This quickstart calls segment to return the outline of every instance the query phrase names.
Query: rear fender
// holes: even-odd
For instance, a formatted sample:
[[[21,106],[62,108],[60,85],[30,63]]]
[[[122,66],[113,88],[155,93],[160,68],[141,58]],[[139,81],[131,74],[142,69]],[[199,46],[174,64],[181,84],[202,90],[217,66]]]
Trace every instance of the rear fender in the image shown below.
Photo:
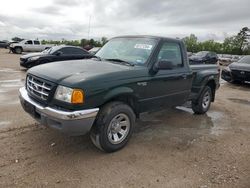
[[[202,92],[205,87],[206,86],[211,83],[215,85],[215,87],[214,91],[212,91],[213,94],[212,99],[213,97],[212,101],[214,101],[215,97],[215,91],[217,88],[219,83],[217,83],[218,81],[218,79],[215,71],[202,71],[202,73],[198,73],[196,78],[193,87],[197,89],[198,87],[199,89],[196,96],[197,96],[195,100],[200,96]]]

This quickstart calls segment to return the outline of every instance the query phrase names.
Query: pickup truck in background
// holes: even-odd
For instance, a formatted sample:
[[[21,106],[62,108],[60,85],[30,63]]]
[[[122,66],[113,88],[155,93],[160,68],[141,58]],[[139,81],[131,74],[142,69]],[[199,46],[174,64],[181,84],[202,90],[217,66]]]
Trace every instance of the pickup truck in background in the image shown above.
[[[43,125],[73,136],[82,135],[90,132],[92,142],[99,148],[107,152],[111,152],[116,151],[124,147],[130,138],[134,128],[136,118],[139,118],[140,113],[146,112],[165,107],[172,107],[181,105],[187,101],[191,101],[194,113],[199,114],[203,114],[207,112],[211,104],[215,99],[215,93],[219,86],[219,69],[217,65],[189,65],[186,49],[183,42],[180,40],[161,37],[147,36],[125,36],[111,39],[108,43],[97,52],[94,58],[86,60],[74,60],[42,65],[32,68],[28,71],[26,81],[26,86],[20,89],[20,101],[25,111],[29,113],[32,117]]]
[[[14,43],[9,45],[10,50],[14,53],[21,54],[23,52],[40,52],[46,49],[48,49],[53,46],[55,45],[45,45],[41,44],[41,42],[37,40],[24,40],[18,43]]]

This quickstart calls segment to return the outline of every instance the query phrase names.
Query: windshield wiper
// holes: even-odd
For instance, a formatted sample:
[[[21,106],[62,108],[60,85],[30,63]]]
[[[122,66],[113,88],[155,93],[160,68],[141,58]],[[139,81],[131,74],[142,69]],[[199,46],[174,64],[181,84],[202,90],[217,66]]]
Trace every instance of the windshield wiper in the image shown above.
[[[105,59],[106,61],[110,61],[117,62],[122,64],[131,65],[129,66],[134,66],[134,64],[130,62],[119,59],[112,58],[114,59]]]

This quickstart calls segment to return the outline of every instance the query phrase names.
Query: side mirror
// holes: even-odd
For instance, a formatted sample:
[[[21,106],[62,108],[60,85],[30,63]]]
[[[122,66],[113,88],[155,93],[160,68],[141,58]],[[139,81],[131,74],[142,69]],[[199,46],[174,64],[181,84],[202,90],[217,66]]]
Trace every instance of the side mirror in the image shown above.
[[[155,70],[153,71],[164,70],[170,70],[174,68],[174,66],[173,62],[168,60],[163,59],[161,60],[160,60],[155,64],[153,69]]]
[[[54,54],[57,56],[59,56],[63,54],[62,51],[58,51]]]

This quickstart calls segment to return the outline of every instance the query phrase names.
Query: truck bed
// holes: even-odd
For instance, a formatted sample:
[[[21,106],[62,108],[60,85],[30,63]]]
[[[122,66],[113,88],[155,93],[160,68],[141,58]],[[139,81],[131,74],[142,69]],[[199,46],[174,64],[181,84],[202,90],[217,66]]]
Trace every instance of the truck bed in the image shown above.
[[[197,72],[203,70],[212,70],[216,69],[219,70],[219,66],[215,64],[208,64],[210,65],[206,64],[200,64],[198,65],[190,65],[190,69],[191,68],[193,72]]]

